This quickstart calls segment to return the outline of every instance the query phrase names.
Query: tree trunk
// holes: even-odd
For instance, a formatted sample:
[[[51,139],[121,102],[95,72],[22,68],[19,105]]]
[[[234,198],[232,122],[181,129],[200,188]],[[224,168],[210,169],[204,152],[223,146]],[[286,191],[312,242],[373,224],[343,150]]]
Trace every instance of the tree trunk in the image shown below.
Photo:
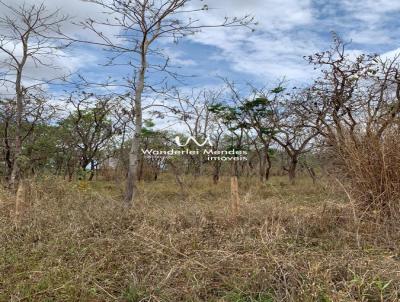
[[[260,162],[259,169],[259,177],[261,182],[268,181],[271,167],[271,160],[268,152],[268,148],[265,150],[263,150],[263,155],[262,153],[259,157]]]
[[[10,180],[13,167],[13,162],[11,158],[11,151],[9,148],[9,146],[6,146],[5,155],[5,161],[6,165],[5,178],[8,183]]]
[[[317,176],[313,167],[311,167],[306,163],[304,163],[304,167],[305,167],[309,175],[312,179],[313,183],[313,185],[315,185],[317,180]]]
[[[22,150],[22,122],[24,107],[23,101],[24,95],[24,89],[22,85],[22,72],[28,57],[28,44],[29,34],[22,39],[23,55],[17,69],[15,84],[16,102],[16,119],[15,142],[15,151],[12,170],[9,184],[10,188],[17,190],[18,185],[21,175],[21,170],[19,164],[19,158],[21,154]]]
[[[5,121],[4,130],[4,156],[6,165],[5,178],[6,182],[9,184],[13,166],[12,157],[11,146],[10,146],[8,130],[9,128],[9,121],[8,117]]]
[[[231,171],[232,174],[230,175],[237,177],[239,177],[239,165],[238,161],[233,161],[231,165],[231,169],[232,173]]]
[[[214,165],[213,178],[213,182],[215,185],[218,184],[220,177],[220,173],[221,163],[219,161],[215,161]]]
[[[23,105],[23,89],[21,84],[22,74],[19,70],[17,74],[16,85],[16,118],[15,141],[15,150],[12,170],[11,173],[9,186],[13,189],[17,189],[21,171],[20,172],[19,160],[22,150],[22,127]]]
[[[96,167],[94,162],[92,159],[91,164],[91,170],[90,175],[88,180],[91,181],[93,180],[95,173]]]
[[[296,172],[298,160],[297,155],[293,155],[290,159],[288,171],[289,180],[292,185],[294,185],[295,184]]]
[[[142,156],[144,155],[140,156],[139,162],[140,162],[139,166],[138,179],[139,182],[143,180],[144,166],[144,156]]]
[[[267,150],[266,155],[266,163],[265,176],[265,180],[268,181],[270,176],[270,172],[272,165],[271,159],[269,154]]]
[[[135,120],[135,132],[129,154],[129,158],[128,173],[127,177],[124,201],[125,205],[132,206],[136,197],[138,189],[137,185],[138,179],[137,175],[138,173],[139,157],[141,141],[142,123],[142,95],[144,90],[146,69],[147,69],[147,62],[146,58],[148,43],[145,39],[142,44],[141,61],[141,67],[138,73],[138,79],[136,85],[134,104]]]
[[[138,188],[137,186],[138,180],[138,176],[139,156],[141,139],[142,123],[142,115],[141,111],[135,101],[135,132],[129,154],[129,162],[128,171],[124,201],[127,206],[132,206],[136,197]]]
[[[72,181],[75,170],[75,166],[74,161],[70,158],[69,160],[68,158],[67,165],[67,169],[68,181],[70,182]],[[71,162],[72,160],[72,164]]]
[[[266,160],[264,156],[260,156],[259,159],[260,163],[259,164],[259,178],[260,182],[264,182],[265,174]]]

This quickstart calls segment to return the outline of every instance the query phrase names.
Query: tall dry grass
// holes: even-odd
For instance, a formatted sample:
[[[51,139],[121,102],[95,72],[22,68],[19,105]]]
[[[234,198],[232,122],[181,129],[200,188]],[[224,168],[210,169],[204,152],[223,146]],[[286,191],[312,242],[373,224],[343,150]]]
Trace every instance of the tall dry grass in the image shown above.
[[[13,197],[1,192],[0,229],[1,254],[0,271],[0,301],[258,301],[398,301],[400,297],[399,232],[390,232],[364,220],[356,237],[353,218],[346,203],[333,198],[334,194],[319,186],[312,186],[307,180],[300,180],[296,186],[283,185],[280,179],[274,179],[270,185],[259,184],[253,180],[239,179],[240,213],[236,216],[231,215],[230,182],[226,178],[217,186],[213,186],[211,179],[199,179],[188,188],[188,195],[183,197],[178,187],[166,176],[159,181],[141,184],[142,198],[132,210],[120,206],[121,189],[113,183],[103,182],[70,184],[54,178],[32,181],[29,199],[32,205],[26,223],[16,229],[12,223]]]
[[[356,203],[359,210],[367,216],[387,217],[391,217],[395,219],[399,218],[400,212],[400,134],[399,130],[393,129],[380,138],[373,135],[361,136],[356,139],[347,139],[337,148],[340,159],[339,167],[340,171],[339,175],[344,176],[339,181],[344,185],[351,199]]]

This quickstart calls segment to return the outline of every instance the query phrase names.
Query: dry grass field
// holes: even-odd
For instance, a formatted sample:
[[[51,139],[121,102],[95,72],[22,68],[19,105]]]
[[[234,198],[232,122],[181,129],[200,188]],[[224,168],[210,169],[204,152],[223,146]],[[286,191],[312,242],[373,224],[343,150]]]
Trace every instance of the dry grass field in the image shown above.
[[[211,179],[185,180],[186,192],[180,192],[172,177],[164,175],[159,181],[141,184],[142,197],[131,210],[121,206],[122,187],[114,182],[68,183],[53,177],[40,179],[30,183],[27,195],[30,206],[25,219],[16,227],[12,216],[15,200],[2,191],[0,214],[0,301],[97,301],[124,301],[128,302],[149,301],[216,301],[239,302],[306,301],[400,301],[400,277],[399,230],[388,221],[380,222],[370,219],[360,219],[344,195],[331,184],[319,183],[314,187],[308,179],[300,179],[294,187],[276,176],[269,184],[260,184],[255,180],[240,179],[240,213],[237,217],[231,213],[229,178],[214,186]]]

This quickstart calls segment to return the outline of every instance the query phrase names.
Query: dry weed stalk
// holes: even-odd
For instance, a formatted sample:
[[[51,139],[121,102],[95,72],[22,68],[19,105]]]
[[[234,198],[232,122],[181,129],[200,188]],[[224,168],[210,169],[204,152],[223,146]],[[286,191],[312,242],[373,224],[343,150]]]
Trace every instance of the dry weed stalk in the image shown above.
[[[240,207],[240,201],[238,185],[238,179],[236,176],[232,176],[234,177],[231,177],[231,199],[233,215],[235,216],[239,215]]]

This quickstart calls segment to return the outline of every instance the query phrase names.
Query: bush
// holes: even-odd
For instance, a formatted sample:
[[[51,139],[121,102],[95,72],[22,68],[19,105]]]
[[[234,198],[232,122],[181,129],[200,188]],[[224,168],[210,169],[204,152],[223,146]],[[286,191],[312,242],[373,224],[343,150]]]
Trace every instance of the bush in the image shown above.
[[[340,182],[347,184],[347,190],[350,196],[357,204],[362,211],[370,213],[375,213],[386,216],[393,216],[399,212],[400,182],[400,131],[396,129],[388,132],[380,138],[373,135],[366,135],[360,138],[356,139],[350,137],[341,142],[337,150],[340,162],[338,167],[344,179]]]

